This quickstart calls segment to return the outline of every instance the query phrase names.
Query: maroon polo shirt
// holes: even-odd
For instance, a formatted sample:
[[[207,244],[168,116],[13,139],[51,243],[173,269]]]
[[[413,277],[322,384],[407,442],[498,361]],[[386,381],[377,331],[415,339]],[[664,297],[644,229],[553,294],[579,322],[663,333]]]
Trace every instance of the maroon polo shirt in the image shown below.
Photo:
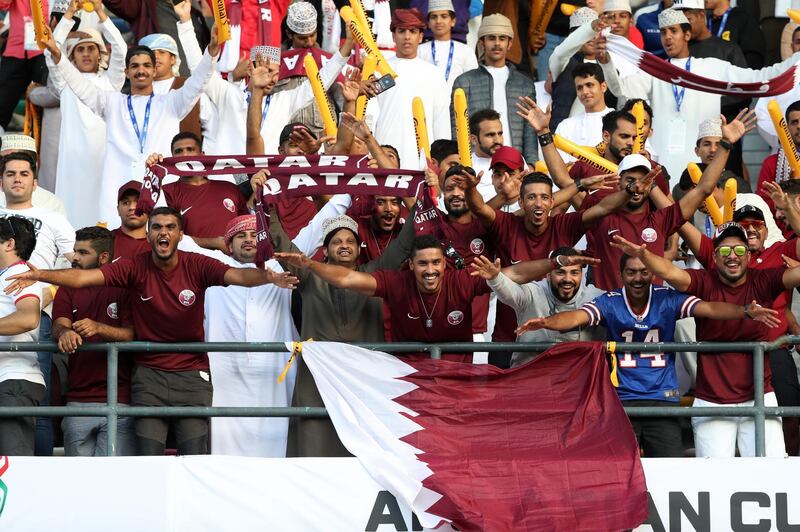
[[[133,325],[128,291],[122,288],[92,287],[77,289],[61,287],[56,293],[53,303],[52,312],[52,319],[65,318],[74,323],[86,318],[112,327],[129,327]],[[81,352],[69,354],[68,389],[66,396],[68,401],[81,402],[105,402],[107,398],[107,357],[105,352]],[[118,402],[126,404],[130,402],[130,381],[132,362],[132,356],[123,353],[119,358],[118,371]],[[84,343],[98,343],[108,341],[104,337],[97,335],[82,339]]]
[[[730,404],[753,400],[754,396],[753,362],[752,353],[727,352],[723,353],[698,353],[698,366],[695,395],[704,400],[721,404]],[[785,291],[782,279],[785,268],[748,270],[745,283],[734,288],[722,283],[717,272],[692,269],[686,270],[692,280],[686,292],[707,301],[727,302],[736,305],[746,305],[754,300],[764,306],[770,306],[775,299]],[[767,326],[751,319],[733,320],[715,320],[696,317],[697,341],[722,342],[746,342],[767,340],[769,334]],[[764,356],[764,392],[772,391],[771,374],[768,358]]]
[[[100,267],[105,279],[105,285],[129,289],[133,321],[138,340],[156,342],[204,342],[204,302],[205,290],[212,286],[225,286],[224,276],[230,267],[214,259],[190,252],[175,251],[178,255],[178,266],[171,271],[165,272],[157,268],[150,254],[140,254],[131,259],[126,258]],[[208,370],[207,353],[165,353],[137,355],[137,364],[164,371]]]
[[[180,211],[184,220],[184,233],[190,236],[205,238],[224,236],[228,222],[237,216],[249,214],[245,199],[238,187],[229,182],[216,180],[210,180],[200,185],[194,185],[179,181],[165,185],[163,189],[167,205]]]
[[[118,228],[112,231],[114,238],[114,256],[115,260],[122,258],[131,258],[140,253],[151,251],[151,247],[146,238],[136,239],[131,237]]]
[[[378,283],[375,296],[383,298],[391,309],[391,324],[393,341],[436,343],[441,342],[472,342],[472,301],[474,297],[489,293],[490,289],[484,280],[479,277],[470,275],[468,271],[446,269],[441,280],[440,290],[436,293],[430,294],[419,292],[413,272],[409,271],[377,271],[372,274]],[[446,354],[442,356],[449,360],[466,362],[471,360],[471,354]],[[426,327],[427,319],[431,320],[432,327]]]

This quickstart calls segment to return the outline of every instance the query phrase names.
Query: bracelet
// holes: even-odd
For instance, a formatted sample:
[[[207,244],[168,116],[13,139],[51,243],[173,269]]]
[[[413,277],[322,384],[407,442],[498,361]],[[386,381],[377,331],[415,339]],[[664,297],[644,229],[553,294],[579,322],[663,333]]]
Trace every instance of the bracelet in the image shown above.
[[[577,190],[580,192],[584,192],[588,191],[588,188],[583,184],[582,180],[579,180],[576,182],[577,186]]]
[[[546,146],[553,143],[553,136],[552,132],[547,132],[537,136],[538,139],[541,146],[542,147]]]
[[[732,143],[731,143],[723,138],[719,141],[718,145],[728,151],[731,151],[732,147]]]
[[[753,315],[751,314],[749,308],[748,310],[748,305],[746,305],[742,308],[744,308],[744,315],[749,319],[754,319]]]

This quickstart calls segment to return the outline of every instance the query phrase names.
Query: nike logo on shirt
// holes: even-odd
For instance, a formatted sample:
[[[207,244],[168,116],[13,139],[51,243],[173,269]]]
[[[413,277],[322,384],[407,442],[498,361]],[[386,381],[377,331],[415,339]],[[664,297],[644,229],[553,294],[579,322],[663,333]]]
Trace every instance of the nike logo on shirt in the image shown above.
[[[185,208],[180,211],[181,216],[185,215],[185,213],[189,211],[192,207],[192,206]]]
[[[407,314],[408,318],[413,319],[420,319],[420,317],[418,316],[413,316],[409,313]]]
[[[152,296],[146,298],[140,295],[140,296],[141,301],[145,301],[145,302],[150,300],[154,297]]]
[[[516,261],[512,259],[511,261],[510,259],[510,263],[513,265],[517,264],[521,262],[521,260],[516,260]]]

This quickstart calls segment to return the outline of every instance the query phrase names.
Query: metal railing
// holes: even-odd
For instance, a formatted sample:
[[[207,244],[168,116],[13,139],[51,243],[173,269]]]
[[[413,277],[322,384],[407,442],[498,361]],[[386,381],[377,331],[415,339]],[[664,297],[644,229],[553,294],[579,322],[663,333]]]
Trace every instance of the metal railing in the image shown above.
[[[117,404],[119,353],[202,352],[289,352],[284,342],[260,343],[230,342],[182,343],[125,342],[85,344],[78,351],[107,351],[107,403],[102,406],[68,406],[0,407],[0,417],[107,417],[107,454],[114,457],[117,452],[117,425],[119,416],[140,417],[328,417],[325,407],[140,407]],[[786,344],[800,344],[800,337],[783,337],[773,342],[679,343],[617,343],[617,351],[656,353],[696,352],[700,353],[753,352],[754,406],[704,407],[625,407],[626,414],[633,417],[755,417],[756,456],[765,457],[765,418],[775,416],[800,417],[800,407],[764,407],[764,354]],[[455,352],[542,351],[555,344],[549,343],[468,343],[431,344],[415,343],[352,343],[363,348],[394,353],[427,353],[433,358],[440,358],[442,353]],[[0,342],[0,351],[33,352],[59,352],[56,343],[18,343]]]

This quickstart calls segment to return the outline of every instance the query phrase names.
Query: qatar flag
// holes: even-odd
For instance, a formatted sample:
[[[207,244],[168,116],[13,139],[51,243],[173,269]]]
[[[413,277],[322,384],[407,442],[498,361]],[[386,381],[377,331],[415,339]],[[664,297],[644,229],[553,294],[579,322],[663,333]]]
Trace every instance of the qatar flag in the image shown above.
[[[338,343],[305,342],[301,354],[312,373],[341,441],[361,462],[374,479],[415,511],[421,524],[429,529],[448,523],[462,531],[619,530],[635,528],[647,518],[646,485],[635,436],[610,381],[603,343],[561,343],[528,364],[505,371],[489,365],[475,365],[439,360],[410,360]]]

